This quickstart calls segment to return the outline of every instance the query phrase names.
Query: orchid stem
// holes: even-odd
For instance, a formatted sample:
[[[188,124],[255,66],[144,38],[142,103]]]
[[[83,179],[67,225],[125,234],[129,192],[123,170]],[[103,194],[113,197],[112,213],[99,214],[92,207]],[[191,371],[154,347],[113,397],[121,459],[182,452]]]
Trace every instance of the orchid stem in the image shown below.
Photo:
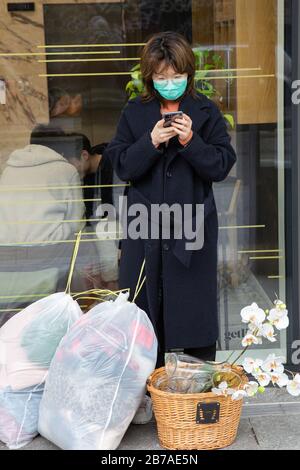
[[[244,351],[242,351],[231,365],[234,366],[236,363],[243,355],[248,349],[250,347],[249,345],[242,350]]]
[[[236,351],[232,351],[230,355],[228,357],[223,363],[226,364],[227,362],[227,365],[229,361],[234,354],[235,352]]]
[[[248,349],[251,346],[249,345],[247,346],[246,346],[236,359],[233,363],[232,366],[236,364],[236,363],[244,354]],[[255,336],[258,334],[259,330],[257,327],[253,333],[253,336],[257,337]]]

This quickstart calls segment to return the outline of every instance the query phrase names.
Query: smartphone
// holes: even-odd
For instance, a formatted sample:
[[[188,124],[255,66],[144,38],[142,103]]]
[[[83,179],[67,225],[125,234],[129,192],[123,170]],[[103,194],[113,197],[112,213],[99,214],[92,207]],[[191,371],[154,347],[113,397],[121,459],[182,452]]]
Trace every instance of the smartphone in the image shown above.
[[[177,118],[179,117],[182,118],[183,116],[183,112],[181,111],[175,111],[177,112],[172,112],[164,113],[162,116],[165,121],[164,125],[163,126],[164,128],[171,127],[172,122]]]

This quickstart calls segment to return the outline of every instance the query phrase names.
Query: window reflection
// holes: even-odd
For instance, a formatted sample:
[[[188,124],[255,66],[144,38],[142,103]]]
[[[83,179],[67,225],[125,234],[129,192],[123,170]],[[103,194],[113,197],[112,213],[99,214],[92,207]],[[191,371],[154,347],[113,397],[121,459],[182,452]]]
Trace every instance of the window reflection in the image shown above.
[[[117,178],[103,155],[106,144],[113,136],[120,112],[127,100],[126,85],[130,78],[130,69],[139,62],[140,46],[153,32],[172,29],[184,34],[200,54],[199,73],[204,75],[207,91],[214,89],[212,96],[224,113],[232,116],[235,127],[229,131],[239,159],[229,178],[214,188],[219,218],[219,294],[220,330],[219,349],[238,349],[243,332],[239,315],[240,307],[255,301],[266,308],[277,294],[284,300],[284,218],[281,212],[284,205],[284,151],[280,129],[283,125],[282,103],[277,101],[282,85],[284,32],[280,29],[284,13],[283,2],[275,0],[201,0],[159,1],[129,0],[118,3],[71,3],[48,0],[37,5],[25,30],[5,12],[5,20],[10,26],[9,31],[0,28],[4,53],[38,53],[42,56],[0,57],[1,99],[0,131],[2,145],[0,156],[0,286],[0,323],[35,298],[64,288],[74,239],[80,229],[84,232],[76,267],[72,290],[79,291],[94,287],[116,288],[118,279],[119,233],[112,234],[109,240],[99,234],[99,224],[104,227],[106,214],[101,211],[101,204],[112,203],[118,208],[118,200],[126,187]]]

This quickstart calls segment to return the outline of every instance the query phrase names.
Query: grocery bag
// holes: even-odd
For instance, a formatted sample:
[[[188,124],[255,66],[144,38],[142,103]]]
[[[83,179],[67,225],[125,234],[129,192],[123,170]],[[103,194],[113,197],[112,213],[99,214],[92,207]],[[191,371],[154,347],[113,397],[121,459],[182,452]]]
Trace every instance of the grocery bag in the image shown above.
[[[40,384],[23,390],[14,391],[9,387],[0,390],[0,440],[6,443],[10,449],[18,449],[29,443],[37,434],[38,413],[40,401],[43,393],[44,384]]]
[[[6,415],[6,426],[0,417],[0,439],[7,444],[10,448],[24,445],[37,434],[38,410],[42,387],[48,372],[50,363],[61,340],[72,324],[81,317],[82,312],[77,302],[68,294],[61,292],[46,297],[30,305],[6,322],[0,330],[0,415],[7,412],[11,417],[11,426],[7,425],[7,417]],[[27,426],[31,431],[25,431],[29,417],[28,408],[37,408],[34,421],[36,425]],[[23,426],[25,433],[23,437]]]
[[[152,325],[147,315],[134,303],[128,301],[128,293],[120,293],[115,300],[106,301],[98,305],[78,320],[61,342],[50,367],[40,408],[38,429],[41,435],[63,449],[80,449],[109,450],[116,449],[133,418],[145,393],[146,380],[155,367],[157,352],[157,342]]]
[[[80,237],[77,238],[73,254],[66,292],[54,293],[33,303],[8,320],[0,329],[0,439],[10,448],[19,448],[30,442],[38,433],[37,429],[38,423],[38,411],[44,388],[44,384],[51,361],[61,340],[73,324],[83,315],[79,305],[70,294],[70,285]]]

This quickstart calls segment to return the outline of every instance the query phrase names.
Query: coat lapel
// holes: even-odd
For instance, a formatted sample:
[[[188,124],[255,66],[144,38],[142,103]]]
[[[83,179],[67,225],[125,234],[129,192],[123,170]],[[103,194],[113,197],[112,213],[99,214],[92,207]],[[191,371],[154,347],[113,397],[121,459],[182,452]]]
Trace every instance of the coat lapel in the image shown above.
[[[158,121],[162,119],[160,108],[160,104],[159,100],[155,99],[154,99],[147,103],[147,105],[142,108],[143,110],[143,116],[141,116],[142,121],[141,122],[147,129],[152,130]]]
[[[200,99],[196,99],[191,96],[187,96],[180,102],[179,109],[190,117],[193,123],[192,128],[193,132],[199,132],[201,129],[204,123],[208,120],[210,116],[208,112],[208,107],[204,100]],[[174,159],[178,151],[178,148],[174,146],[171,154],[167,162],[165,170],[167,170],[169,166]]]
[[[193,123],[192,128],[193,132],[200,132],[203,125],[209,118],[208,106],[205,100],[200,97],[196,99],[189,95],[184,97],[180,103],[179,109],[189,116],[192,120]],[[143,107],[143,115],[140,116],[140,120],[138,124],[141,128],[140,133],[145,132],[141,129],[152,129],[161,118],[161,113],[160,109],[161,105],[158,99],[153,99],[144,106]],[[165,174],[178,152],[178,145],[170,143],[168,150],[164,156],[165,160],[164,173]],[[160,187],[163,183],[164,174],[162,175],[160,165],[157,165],[154,170],[153,181],[155,188]],[[154,200],[160,201],[161,196],[157,191],[156,196],[153,193]],[[161,179],[158,179],[158,174],[160,174]]]
[[[194,132],[198,132],[206,121],[209,119],[208,106],[206,102],[200,97],[196,99],[191,96],[186,96],[180,103],[179,110],[181,110],[191,118],[193,122],[192,128]]]

